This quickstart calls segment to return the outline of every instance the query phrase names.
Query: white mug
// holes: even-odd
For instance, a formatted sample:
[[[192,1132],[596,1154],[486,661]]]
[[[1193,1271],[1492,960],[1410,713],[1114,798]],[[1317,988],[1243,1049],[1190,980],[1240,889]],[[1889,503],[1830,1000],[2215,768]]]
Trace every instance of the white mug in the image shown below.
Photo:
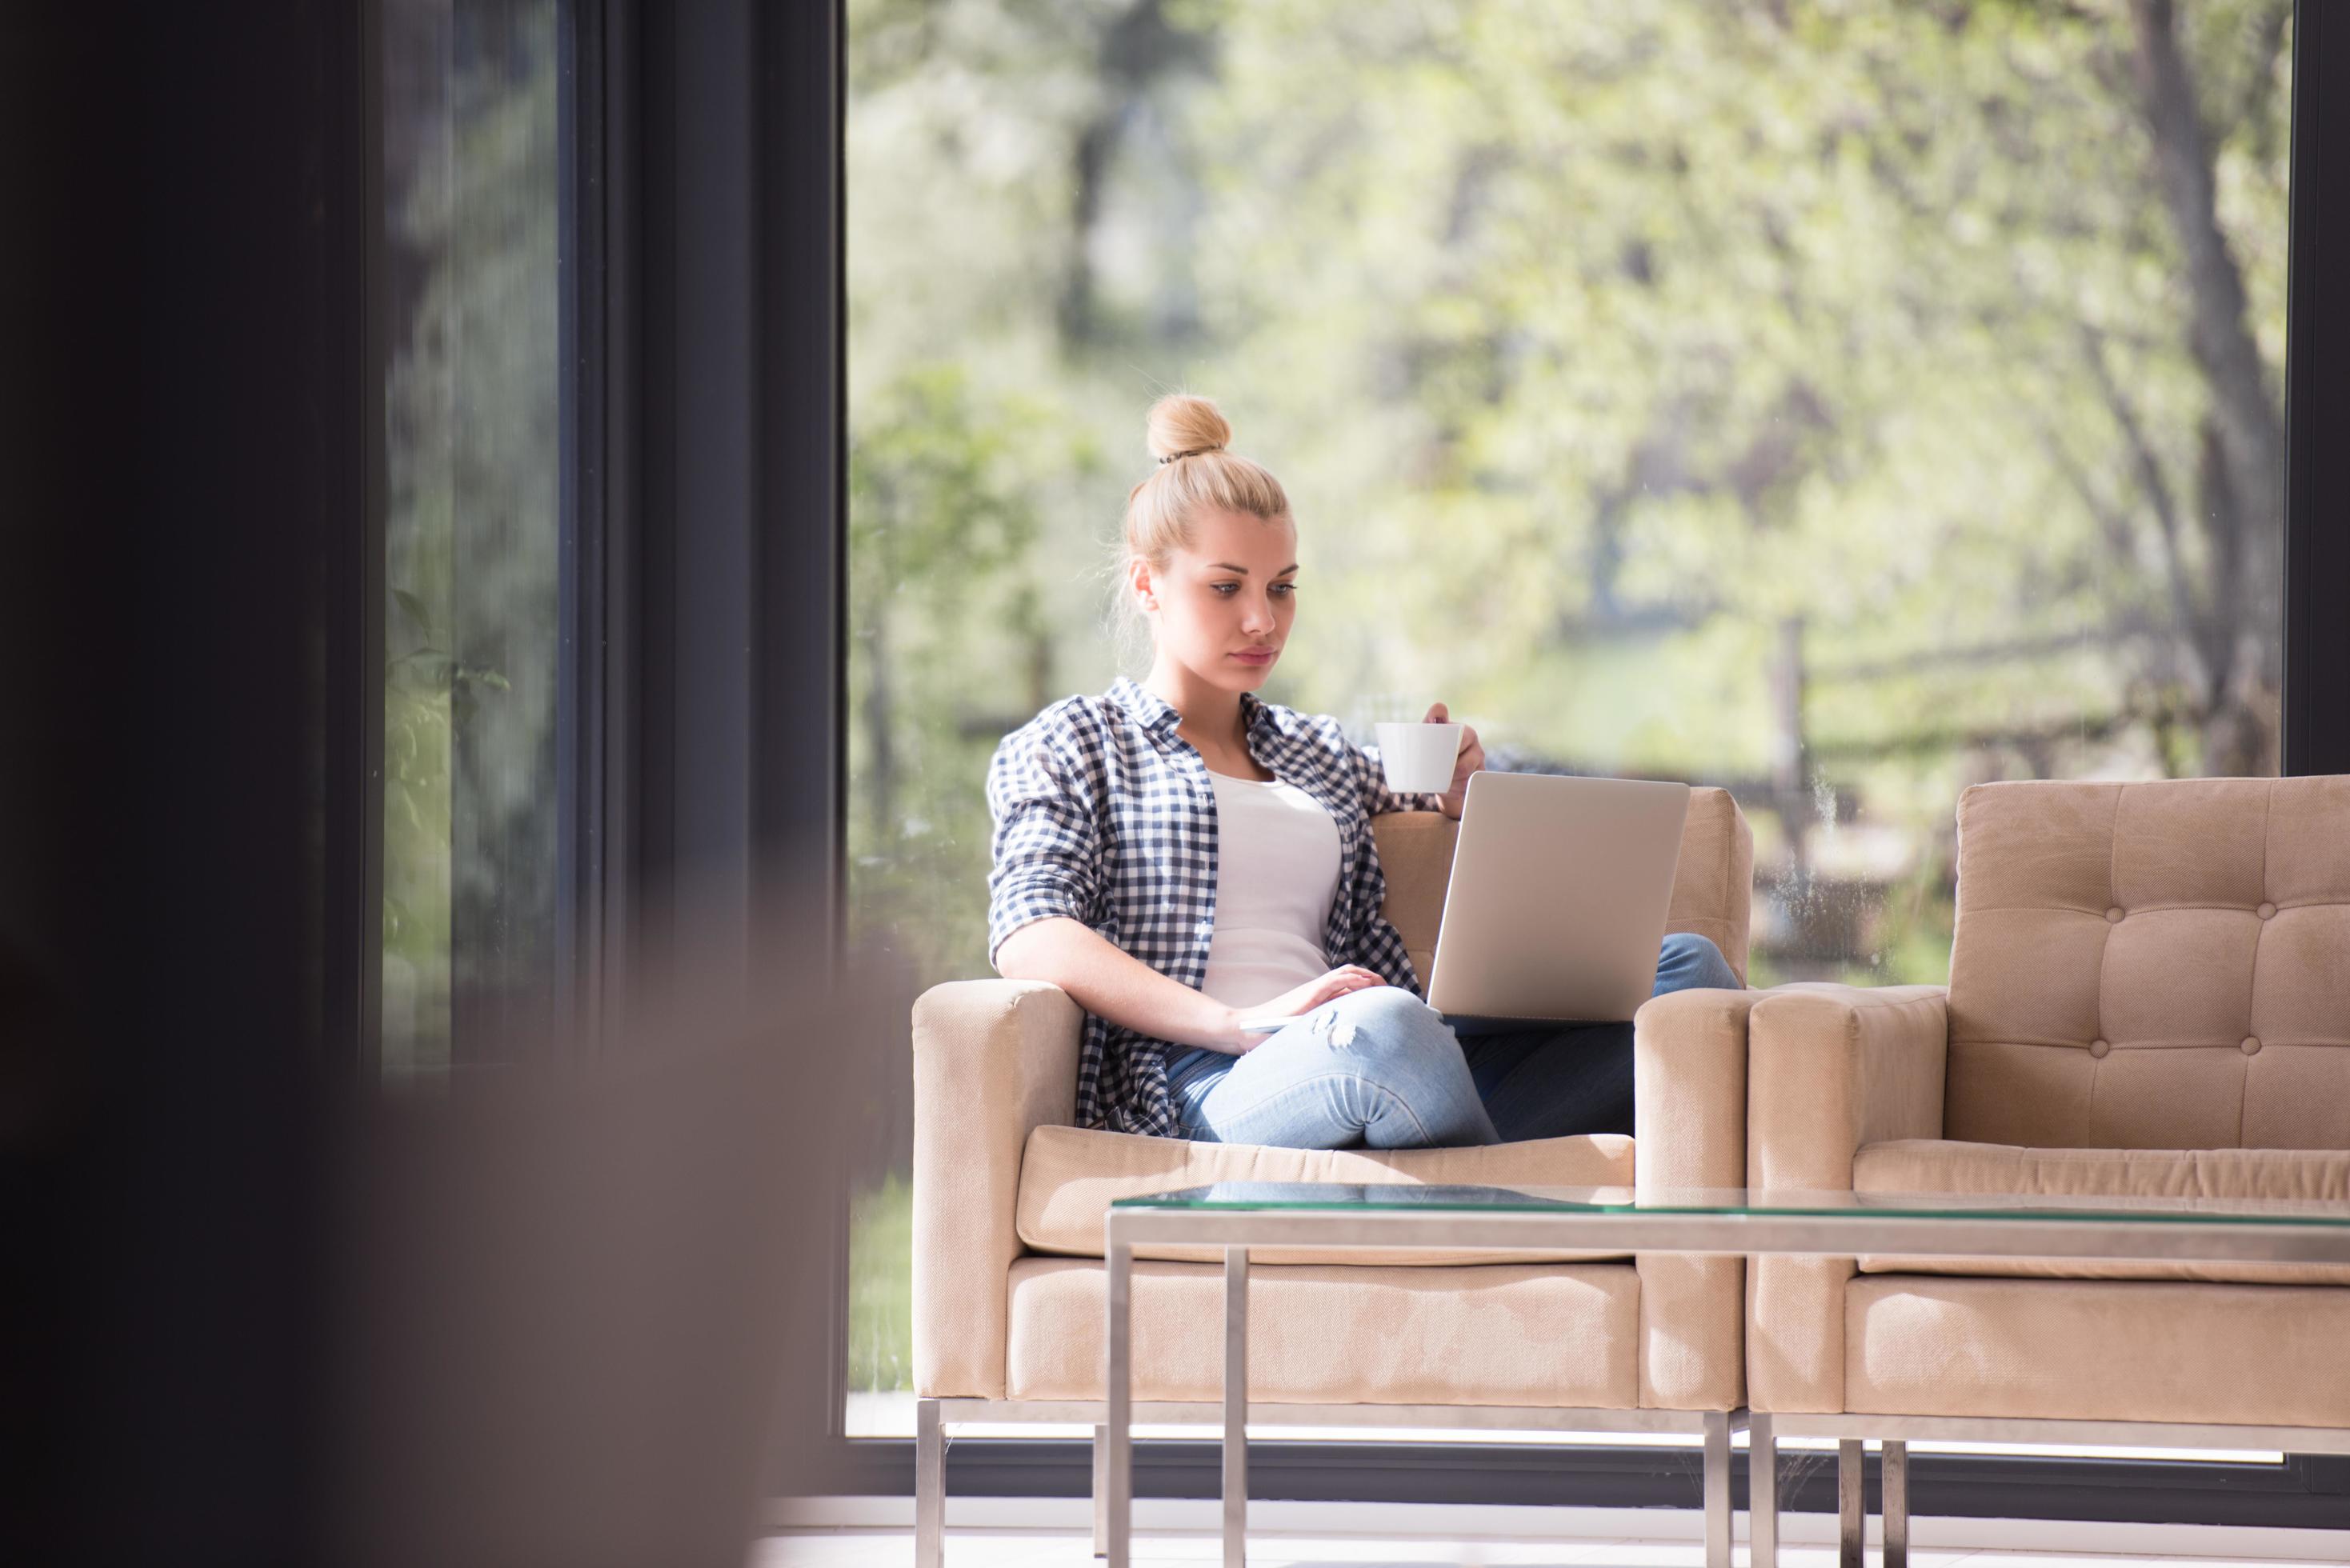
[[[1461,722],[1380,722],[1376,727],[1380,757],[1388,786],[1399,793],[1444,793],[1451,786],[1463,727]]]

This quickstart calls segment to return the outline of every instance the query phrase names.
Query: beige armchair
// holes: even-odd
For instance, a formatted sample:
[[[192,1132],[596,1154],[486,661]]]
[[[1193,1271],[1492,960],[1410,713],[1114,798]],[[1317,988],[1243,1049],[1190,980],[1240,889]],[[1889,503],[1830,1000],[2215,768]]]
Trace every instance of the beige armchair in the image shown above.
[[[1081,1012],[1055,986],[987,980],[934,987],[914,1009],[914,1362],[918,1396],[917,1561],[935,1564],[941,1545],[943,1424],[953,1421],[1101,1421],[1106,1358],[1103,1226],[1112,1199],[1221,1180],[1669,1186],[1739,1186],[1745,1162],[1746,992],[1686,992],[1653,1002],[1637,1019],[1636,1138],[1589,1136],[1477,1148],[1316,1152],[1139,1137],[1071,1127]],[[1744,1266],[1738,1260],[1405,1252],[1284,1256],[1268,1250],[1252,1262],[1249,1361],[1251,1421],[1710,1432],[1727,1460],[1729,1416],[1743,1400],[1741,1331]],[[1133,1338],[1139,1420],[1213,1419],[1221,1392],[1222,1271],[1217,1260],[1174,1249],[1142,1252],[1135,1272]],[[1752,833],[1726,791],[1694,791],[1668,926],[1709,936],[1743,978],[1751,893]],[[1441,815],[1415,812],[1375,819],[1391,919],[1422,975],[1430,967],[1457,828]]]
[[[1750,1186],[1866,1192],[2350,1197],[2350,777],[2137,783],[2012,783],[1970,788],[1959,803],[1958,918],[1950,985],[1872,990],[1806,985],[1756,994],[1750,1019]],[[2296,1428],[2350,1428],[2350,1271],[2328,1267],[2004,1264],[1894,1258],[1762,1259],[1752,1266],[1747,1371],[1758,1461],[1779,1435],[1838,1436],[1856,1469],[1859,1438],[1886,1438],[1887,1483],[1905,1477],[1902,1440],[1918,1437],[2292,1449]],[[1887,1485],[1889,1540],[1901,1489]]]

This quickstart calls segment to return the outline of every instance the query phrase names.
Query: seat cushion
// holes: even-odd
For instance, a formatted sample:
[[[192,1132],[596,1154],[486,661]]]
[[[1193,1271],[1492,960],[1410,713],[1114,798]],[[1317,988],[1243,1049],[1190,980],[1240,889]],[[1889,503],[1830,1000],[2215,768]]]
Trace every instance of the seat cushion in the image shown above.
[[[1112,1200],[1218,1182],[1293,1182],[1522,1187],[1629,1187],[1633,1181],[1633,1141],[1620,1135],[1577,1137],[1480,1147],[1401,1150],[1306,1150],[1205,1142],[1048,1126],[1035,1128],[1027,1140],[1019,1185],[1016,1230],[1031,1251],[1100,1258],[1106,1213]],[[1257,1262],[1377,1263],[1423,1266],[1623,1257],[1621,1253],[1379,1250],[1298,1251],[1267,1248],[1251,1250]],[[1138,1258],[1216,1262],[1222,1255],[1218,1247],[1158,1246],[1137,1249]]]
[[[1297,1404],[1489,1405],[1621,1409],[1638,1407],[1638,1275],[1627,1262],[1418,1268],[1277,1266],[1250,1269],[1249,1381],[1252,1400]],[[1098,1261],[1029,1257],[1014,1264],[1009,1280],[1008,1393],[1014,1399],[1098,1399],[1104,1397],[1106,1266]],[[1212,1402],[1222,1394],[1223,1288],[1220,1266],[1141,1262],[1134,1268],[1132,1361],[1138,1399]]]
[[[1851,1279],[1846,1293],[1846,1410],[1851,1413],[2300,1426],[2338,1428],[2350,1424],[2350,1292],[2336,1288],[2159,1282],[1961,1279],[1882,1274]]]
[[[1854,1158],[1854,1190],[1865,1193],[1970,1193],[2088,1199],[2150,1197],[2350,1200],[2350,1152],[2258,1149],[2177,1150],[2042,1148],[1939,1140],[1907,1140],[1866,1146]],[[2271,1283],[2350,1284],[2350,1268],[2339,1265],[2002,1262],[1886,1257],[1859,1259],[1862,1272],[1937,1273],[1978,1276],[2208,1281]]]

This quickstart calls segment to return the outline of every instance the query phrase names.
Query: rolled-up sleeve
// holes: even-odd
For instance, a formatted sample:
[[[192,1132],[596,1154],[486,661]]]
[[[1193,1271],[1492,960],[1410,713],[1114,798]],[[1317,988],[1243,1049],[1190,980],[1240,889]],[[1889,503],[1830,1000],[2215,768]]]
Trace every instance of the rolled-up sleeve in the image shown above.
[[[1049,732],[1032,723],[1001,742],[989,767],[986,793],[994,824],[989,906],[989,960],[993,966],[1004,939],[1022,927],[1046,918],[1067,917],[1091,927],[1100,924],[1102,885],[1094,783],[1077,758]]]

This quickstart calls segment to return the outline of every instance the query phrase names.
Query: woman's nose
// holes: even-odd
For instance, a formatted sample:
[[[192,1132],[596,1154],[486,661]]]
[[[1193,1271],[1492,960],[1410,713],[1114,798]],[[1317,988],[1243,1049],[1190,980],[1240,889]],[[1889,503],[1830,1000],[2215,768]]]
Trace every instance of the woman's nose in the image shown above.
[[[1255,597],[1245,604],[1243,613],[1243,629],[1253,632],[1272,630],[1276,624],[1269,599]]]

